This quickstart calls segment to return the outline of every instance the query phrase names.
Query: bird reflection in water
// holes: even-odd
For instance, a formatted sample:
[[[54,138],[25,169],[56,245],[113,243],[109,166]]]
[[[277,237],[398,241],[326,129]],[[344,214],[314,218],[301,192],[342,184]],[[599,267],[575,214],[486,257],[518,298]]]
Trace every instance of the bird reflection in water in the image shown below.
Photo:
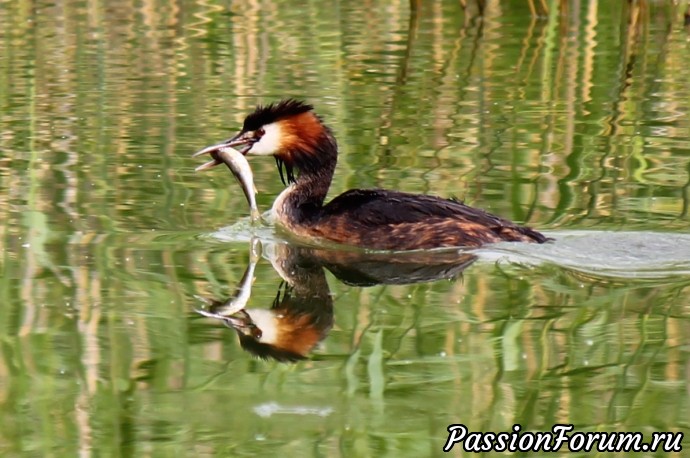
[[[340,251],[296,246],[285,243],[266,243],[263,248],[256,238],[251,242],[249,263],[234,295],[225,301],[201,299],[207,306],[196,311],[203,316],[220,320],[226,325],[237,332],[242,348],[260,358],[288,362],[295,362],[307,358],[309,354],[327,335],[334,323],[333,300],[326,278],[324,269],[328,270],[338,279],[348,285],[363,287],[381,284],[397,285],[427,282],[458,277],[475,259],[474,255],[456,251],[435,251],[396,253],[370,253],[358,251]],[[262,256],[269,260],[282,279],[276,296],[270,308],[247,308],[256,266]]]

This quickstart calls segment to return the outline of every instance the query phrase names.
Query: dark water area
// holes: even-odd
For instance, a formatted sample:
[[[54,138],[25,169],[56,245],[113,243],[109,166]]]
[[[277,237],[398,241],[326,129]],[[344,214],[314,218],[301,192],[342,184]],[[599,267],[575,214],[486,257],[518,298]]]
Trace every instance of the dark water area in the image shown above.
[[[518,1],[322,2],[181,0],[132,2],[5,0],[0,9],[0,456],[247,456],[260,454],[306,456],[441,456],[449,424],[464,423],[471,431],[550,431],[553,424],[572,424],[578,432],[624,431],[689,433],[690,425],[690,116],[690,30],[685,24],[687,2]],[[499,244],[477,250],[388,255],[303,247],[270,226],[251,226],[244,196],[227,169],[196,173],[192,152],[234,135],[255,106],[287,97],[305,98],[334,130],[341,152],[330,197],[352,188],[380,187],[452,197],[543,231],[555,240],[545,245]],[[272,158],[251,157],[260,208],[267,211],[283,188]],[[467,457],[460,443],[452,451]]]

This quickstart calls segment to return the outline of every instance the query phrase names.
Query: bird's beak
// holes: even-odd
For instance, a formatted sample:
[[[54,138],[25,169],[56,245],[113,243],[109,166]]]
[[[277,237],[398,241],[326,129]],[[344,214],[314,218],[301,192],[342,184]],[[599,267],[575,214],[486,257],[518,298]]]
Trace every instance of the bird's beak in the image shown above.
[[[263,332],[254,322],[249,314],[244,309],[237,312],[234,316],[226,317],[226,324],[245,335],[253,338],[256,340],[261,339]]]
[[[239,134],[221,143],[206,147],[194,153],[192,157],[196,157],[207,154],[211,155],[212,160],[194,169],[198,171],[206,170],[221,164],[224,162],[219,158],[217,154],[220,149],[226,147],[232,147],[244,155],[250,150],[252,146],[257,140],[251,132],[240,132]]]

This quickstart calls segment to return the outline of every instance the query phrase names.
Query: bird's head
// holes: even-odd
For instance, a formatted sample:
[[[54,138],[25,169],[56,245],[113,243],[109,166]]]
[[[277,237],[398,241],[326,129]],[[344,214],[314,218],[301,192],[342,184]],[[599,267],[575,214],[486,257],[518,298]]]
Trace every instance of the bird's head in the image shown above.
[[[280,172],[281,178],[285,184],[284,171],[288,182],[295,182],[294,167],[302,173],[317,173],[324,168],[333,170],[337,159],[337,148],[335,140],[330,130],[313,111],[313,106],[294,99],[286,99],[279,102],[258,107],[245,118],[241,131],[231,138],[221,143],[207,147],[199,151],[194,155],[211,154],[218,163],[222,163],[222,159],[213,154],[223,147],[233,147],[245,155],[274,156]]]

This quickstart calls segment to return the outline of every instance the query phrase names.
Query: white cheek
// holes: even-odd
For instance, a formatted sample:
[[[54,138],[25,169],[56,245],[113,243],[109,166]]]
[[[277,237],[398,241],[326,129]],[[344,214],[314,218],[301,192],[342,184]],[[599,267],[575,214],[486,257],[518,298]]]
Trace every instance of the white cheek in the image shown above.
[[[255,325],[262,331],[262,335],[259,340],[264,343],[273,344],[277,342],[279,334],[278,320],[274,313],[266,309],[245,309],[250,316]]]
[[[280,149],[280,145],[281,131],[280,127],[276,122],[263,126],[265,133],[258,142],[254,144],[247,154],[258,155],[272,155],[277,153]]]

